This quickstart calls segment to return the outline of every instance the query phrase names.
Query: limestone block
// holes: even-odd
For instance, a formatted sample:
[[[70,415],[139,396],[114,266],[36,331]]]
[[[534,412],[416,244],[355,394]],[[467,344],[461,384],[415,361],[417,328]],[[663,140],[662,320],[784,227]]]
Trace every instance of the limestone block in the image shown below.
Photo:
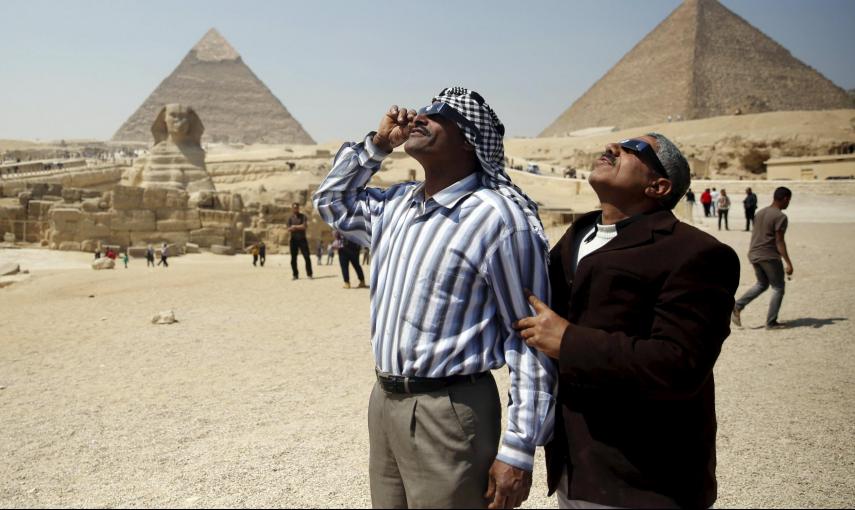
[[[82,200],[81,205],[81,210],[88,212],[97,212],[102,210],[100,206],[102,201],[101,197],[96,197],[94,198],[87,198]],[[103,204],[106,206],[106,203]]]
[[[26,210],[25,206],[16,204],[10,204],[6,205],[0,206],[0,219],[9,220],[22,220],[26,219]]]
[[[81,243],[74,241],[64,241],[58,244],[58,249],[62,251],[81,251]]]
[[[185,232],[161,232],[157,231],[139,232],[133,231],[129,233],[131,245],[145,245],[152,244],[157,250],[165,240],[168,244],[175,245],[175,249],[169,250],[170,256],[178,255],[183,251],[183,247],[189,240],[189,233]],[[125,243],[129,242],[126,238]]]
[[[166,207],[167,195],[168,190],[160,188],[145,188],[143,195],[143,208],[148,209],[157,209]]]
[[[235,251],[232,247],[228,246],[220,245],[213,245],[210,247],[210,251],[215,254],[224,255],[234,255]]]
[[[111,221],[111,229],[114,231],[152,231],[156,230],[156,219],[154,211],[141,209],[135,210],[118,210],[107,213],[112,216]]]
[[[27,188],[31,195],[32,199],[38,199],[47,194],[49,187],[47,183],[33,183],[27,182]]]
[[[229,211],[209,210],[201,209],[199,212],[202,227],[217,226],[231,226],[235,224],[238,218],[238,214]]]
[[[16,240],[15,234],[11,232],[5,232],[3,235],[3,241],[6,243],[14,243]]]
[[[243,210],[243,200],[241,194],[232,194],[230,210],[234,212],[239,212]]]
[[[159,209],[156,211],[157,223],[157,230],[169,232],[176,231],[188,231],[201,228],[201,224],[198,209],[181,209],[177,210],[169,209]]]
[[[185,248],[185,253],[189,254],[192,253],[200,253],[200,249],[199,245],[192,243],[186,243]]]
[[[83,199],[94,198],[100,198],[103,196],[103,192],[97,190],[81,189],[81,198]]]
[[[80,222],[83,218],[81,211],[75,208],[53,208],[50,212],[51,229],[58,233],[72,233],[77,231]]]
[[[115,269],[115,260],[103,256],[97,259],[96,259],[91,263],[91,267],[96,270],[109,269]]]
[[[126,210],[143,208],[143,194],[144,190],[141,188],[117,185],[113,188],[112,195],[112,204],[114,209],[119,210]]]
[[[213,192],[207,191],[202,191],[191,194],[188,203],[188,207],[193,208],[193,207],[204,208],[214,208],[216,203],[215,198]]]
[[[82,190],[75,188],[64,188],[62,191],[62,198],[64,202],[69,203],[80,202],[82,199]]]
[[[203,247],[210,247],[211,245],[224,244],[226,238],[229,234],[228,229],[217,227],[204,227],[204,228],[190,231],[190,241]]]
[[[29,200],[27,208],[27,215],[29,220],[36,220],[47,219],[49,210],[55,203],[51,201],[37,200]]]
[[[165,207],[171,209],[185,209],[188,207],[189,195],[187,192],[179,190],[173,190],[171,189],[167,191],[165,199]]]
[[[91,216],[84,216],[78,224],[75,233],[76,237],[85,239],[100,238],[108,238],[112,233],[110,227],[101,223],[97,223]]]
[[[61,184],[52,183],[48,183],[42,196],[54,196],[61,200],[62,193],[63,187]]]
[[[20,268],[19,264],[11,263],[4,264],[0,264],[0,276],[5,276],[12,275],[16,274],[20,272]]]
[[[161,220],[156,222],[156,229],[160,232],[188,232],[194,229],[198,229],[201,225],[199,221],[185,220]]]
[[[80,243],[80,247],[81,251],[86,252],[94,252],[96,248],[100,245],[100,241],[91,239],[86,239]]]
[[[193,221],[200,222],[200,214],[198,209],[183,208],[179,209],[166,208],[162,208],[155,211],[156,218],[158,221],[163,220],[176,220]],[[194,227],[198,229],[202,227]]]
[[[131,246],[127,250],[129,257],[134,258],[145,258],[147,250],[147,246]]]

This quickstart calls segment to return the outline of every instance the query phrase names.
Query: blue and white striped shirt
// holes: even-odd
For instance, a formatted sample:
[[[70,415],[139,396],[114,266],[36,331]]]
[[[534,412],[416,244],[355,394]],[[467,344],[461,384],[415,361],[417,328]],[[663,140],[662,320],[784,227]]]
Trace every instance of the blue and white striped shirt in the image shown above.
[[[371,249],[371,305],[372,345],[378,370],[398,375],[428,377],[475,374],[508,364],[511,384],[508,423],[497,458],[505,463],[531,471],[535,449],[551,438],[553,424],[555,369],[549,358],[526,345],[510,325],[516,320],[532,315],[523,290],[527,288],[548,303],[549,291],[546,255],[521,209],[508,199],[482,185],[474,173],[425,200],[422,183],[404,183],[385,190],[365,187],[387,155],[372,143],[370,134],[362,144],[345,144],[337,154],[331,171],[314,196],[314,206],[324,220],[349,238]]]

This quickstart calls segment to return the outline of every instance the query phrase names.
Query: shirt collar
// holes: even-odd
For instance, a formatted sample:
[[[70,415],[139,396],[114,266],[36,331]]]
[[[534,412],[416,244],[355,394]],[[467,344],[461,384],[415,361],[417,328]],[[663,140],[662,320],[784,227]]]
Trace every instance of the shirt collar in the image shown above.
[[[438,192],[425,201],[424,198],[424,182],[418,184],[412,191],[411,197],[414,204],[424,205],[426,212],[433,203],[448,209],[452,209],[463,199],[478,189],[480,181],[477,171]]]
[[[613,225],[618,235],[621,231],[621,230],[644,217],[650,213],[641,213],[624,219],[619,221]],[[595,237],[599,229],[604,226],[602,223],[602,214],[600,214],[594,223],[593,230],[584,240],[587,243],[592,241]]]

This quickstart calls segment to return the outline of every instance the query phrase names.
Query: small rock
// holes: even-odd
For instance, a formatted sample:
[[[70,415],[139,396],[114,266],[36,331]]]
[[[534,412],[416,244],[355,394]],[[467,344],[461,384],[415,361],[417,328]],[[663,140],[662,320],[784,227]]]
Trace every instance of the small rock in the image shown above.
[[[6,388],[6,386],[0,386],[0,390],[5,390]]]
[[[23,270],[22,269],[21,274],[28,274],[31,272],[28,269],[27,270]]]
[[[9,263],[0,265],[0,276],[14,275],[20,272],[20,268],[19,264]]]
[[[187,498],[185,501],[186,504],[191,505],[192,505],[198,502],[201,498],[198,496],[192,496],[194,497]]]
[[[106,321],[107,319],[107,317],[101,317],[100,320],[102,321]]]
[[[153,315],[151,322],[154,324],[171,324],[177,322],[173,310],[169,310],[167,311],[162,311],[157,314]]]
[[[28,494],[35,494],[38,490],[38,488],[34,488],[36,487],[32,488],[28,491]]]
[[[87,297],[92,298],[96,297],[94,296],[96,295],[91,294]]]
[[[109,269],[115,269],[115,261],[105,256],[96,259],[92,262],[91,267],[96,270]]]

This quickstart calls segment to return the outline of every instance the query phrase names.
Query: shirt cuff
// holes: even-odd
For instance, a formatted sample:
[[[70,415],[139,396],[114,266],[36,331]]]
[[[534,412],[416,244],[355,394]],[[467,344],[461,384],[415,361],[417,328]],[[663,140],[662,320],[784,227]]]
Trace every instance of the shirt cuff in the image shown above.
[[[533,466],[536,446],[532,445],[525,445],[518,439],[506,433],[495,459],[522,470],[530,472],[533,470]]]
[[[373,137],[377,133],[372,131],[366,136],[364,141],[365,155],[368,159],[378,163],[382,162],[391,152],[382,151],[373,141]]]

